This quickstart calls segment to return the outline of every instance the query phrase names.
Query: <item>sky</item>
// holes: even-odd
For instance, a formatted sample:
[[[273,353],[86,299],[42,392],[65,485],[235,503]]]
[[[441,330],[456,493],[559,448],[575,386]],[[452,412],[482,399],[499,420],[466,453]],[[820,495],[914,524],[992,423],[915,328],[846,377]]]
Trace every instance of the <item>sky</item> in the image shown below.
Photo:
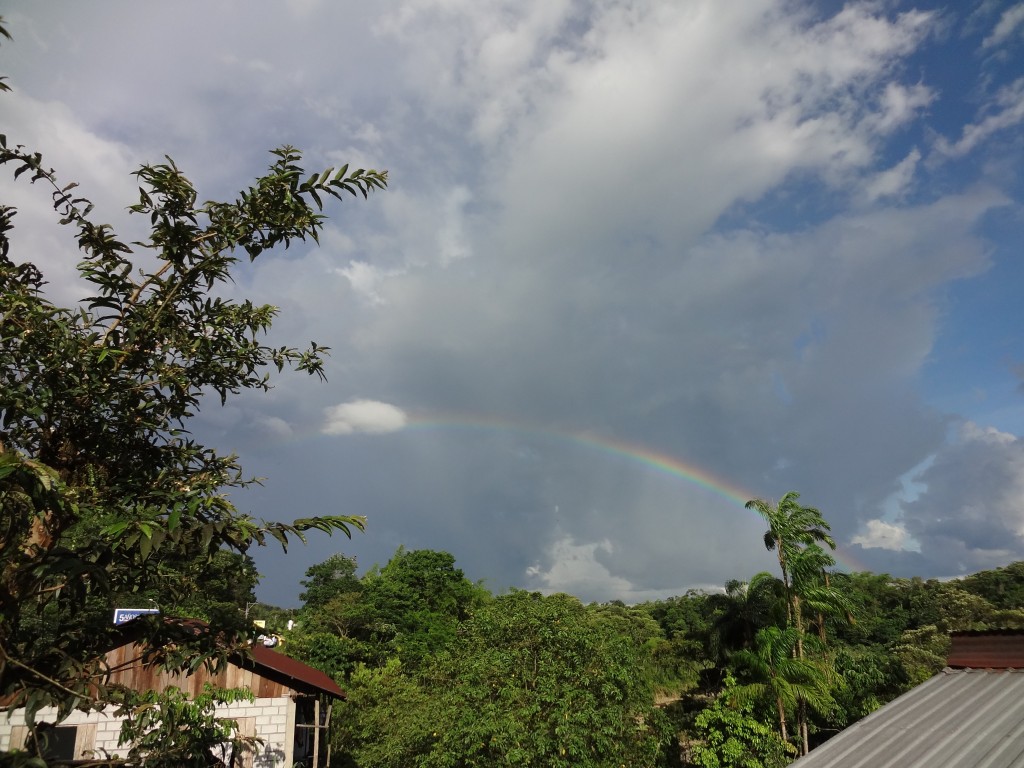
[[[333,206],[320,245],[273,253],[241,268],[230,293],[281,307],[269,342],[329,345],[328,384],[297,374],[278,377],[273,391],[206,405],[194,428],[199,437],[266,481],[231,498],[246,513],[274,521],[319,514],[365,514],[369,527],[351,540],[314,534],[306,546],[256,552],[262,601],[295,606],[305,568],[338,552],[357,557],[361,570],[387,561],[398,546],[448,550],[468,577],[497,592],[513,587],[634,603],[716,586],[774,568],[761,521],[743,502],[797,491],[832,524],[841,569],[946,578],[1024,559],[1024,180],[1024,1],[617,0],[296,0],[17,2],[0,3],[12,41],[0,45],[0,70],[14,91],[1,97],[0,132],[32,148],[127,238],[145,231],[125,210],[138,196],[132,171],[170,155],[208,199],[231,199],[270,163],[269,149],[298,146],[309,169],[348,164],[389,170],[389,190]],[[57,225],[43,189],[2,177],[3,201],[19,206],[11,255],[43,267],[52,299],[64,305],[82,296],[72,238]]]

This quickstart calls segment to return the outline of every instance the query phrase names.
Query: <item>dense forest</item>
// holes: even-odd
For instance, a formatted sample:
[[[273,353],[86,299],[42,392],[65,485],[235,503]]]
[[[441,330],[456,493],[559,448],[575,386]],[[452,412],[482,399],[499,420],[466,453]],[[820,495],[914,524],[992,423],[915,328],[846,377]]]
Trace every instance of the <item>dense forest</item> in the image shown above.
[[[497,595],[467,578],[449,552],[399,549],[388,563],[358,576],[356,560],[340,553],[307,569],[299,610],[286,610],[258,603],[249,612],[283,638],[281,650],[333,675],[349,694],[334,715],[333,764],[339,766],[741,766],[752,768],[783,765],[943,668],[952,630],[1024,627],[1024,562],[953,581],[893,578],[885,574],[837,572],[818,543],[782,542],[780,574],[758,573],[727,582],[721,591],[692,591],[672,598],[630,606],[617,602],[585,605],[572,596],[514,591]],[[803,512],[790,493],[779,504]]]

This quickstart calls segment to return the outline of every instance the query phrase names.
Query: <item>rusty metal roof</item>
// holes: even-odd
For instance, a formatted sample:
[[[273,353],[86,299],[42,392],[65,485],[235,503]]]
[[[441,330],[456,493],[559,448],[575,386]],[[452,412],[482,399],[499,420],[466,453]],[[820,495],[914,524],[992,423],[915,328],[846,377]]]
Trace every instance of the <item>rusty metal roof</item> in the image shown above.
[[[1024,669],[947,669],[854,724],[791,765],[797,768],[1006,768],[1024,766]]]
[[[297,660],[258,644],[254,644],[249,649],[250,658],[255,666],[273,671],[301,684],[299,687],[307,687],[315,689],[339,698],[345,698],[345,694],[333,679],[325,673]]]
[[[995,669],[1024,669],[1024,632],[1016,630],[957,631],[951,634],[951,649],[948,657],[947,666],[955,668]]]

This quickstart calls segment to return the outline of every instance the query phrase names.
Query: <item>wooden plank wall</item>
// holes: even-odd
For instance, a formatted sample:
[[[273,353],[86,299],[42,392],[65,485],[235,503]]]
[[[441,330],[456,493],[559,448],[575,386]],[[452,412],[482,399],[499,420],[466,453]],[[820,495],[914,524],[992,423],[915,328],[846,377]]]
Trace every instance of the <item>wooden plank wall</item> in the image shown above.
[[[113,671],[109,679],[110,683],[120,684],[135,690],[151,690],[162,691],[171,686],[175,686],[193,697],[200,694],[206,681],[221,688],[248,688],[256,698],[275,698],[294,694],[294,689],[232,663],[225,665],[215,675],[203,666],[192,675],[170,674],[156,667],[141,665],[141,648],[133,642],[110,651],[106,656],[107,663]]]

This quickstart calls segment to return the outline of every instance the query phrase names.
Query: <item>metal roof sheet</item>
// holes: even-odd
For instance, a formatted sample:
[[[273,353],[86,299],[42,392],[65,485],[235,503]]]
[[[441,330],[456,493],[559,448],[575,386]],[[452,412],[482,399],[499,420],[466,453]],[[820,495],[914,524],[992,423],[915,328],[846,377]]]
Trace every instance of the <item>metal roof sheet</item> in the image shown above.
[[[1024,668],[1024,633],[1018,630],[974,631],[954,632],[951,636],[951,647],[947,662],[948,667],[962,667],[995,669]]]
[[[345,694],[333,679],[325,673],[295,659],[260,645],[252,645],[249,650],[251,659],[258,668],[269,669],[284,675],[291,679],[324,692],[338,698],[345,698]]]
[[[1006,768],[1024,766],[1024,669],[947,669],[854,724],[792,764],[796,768]]]

